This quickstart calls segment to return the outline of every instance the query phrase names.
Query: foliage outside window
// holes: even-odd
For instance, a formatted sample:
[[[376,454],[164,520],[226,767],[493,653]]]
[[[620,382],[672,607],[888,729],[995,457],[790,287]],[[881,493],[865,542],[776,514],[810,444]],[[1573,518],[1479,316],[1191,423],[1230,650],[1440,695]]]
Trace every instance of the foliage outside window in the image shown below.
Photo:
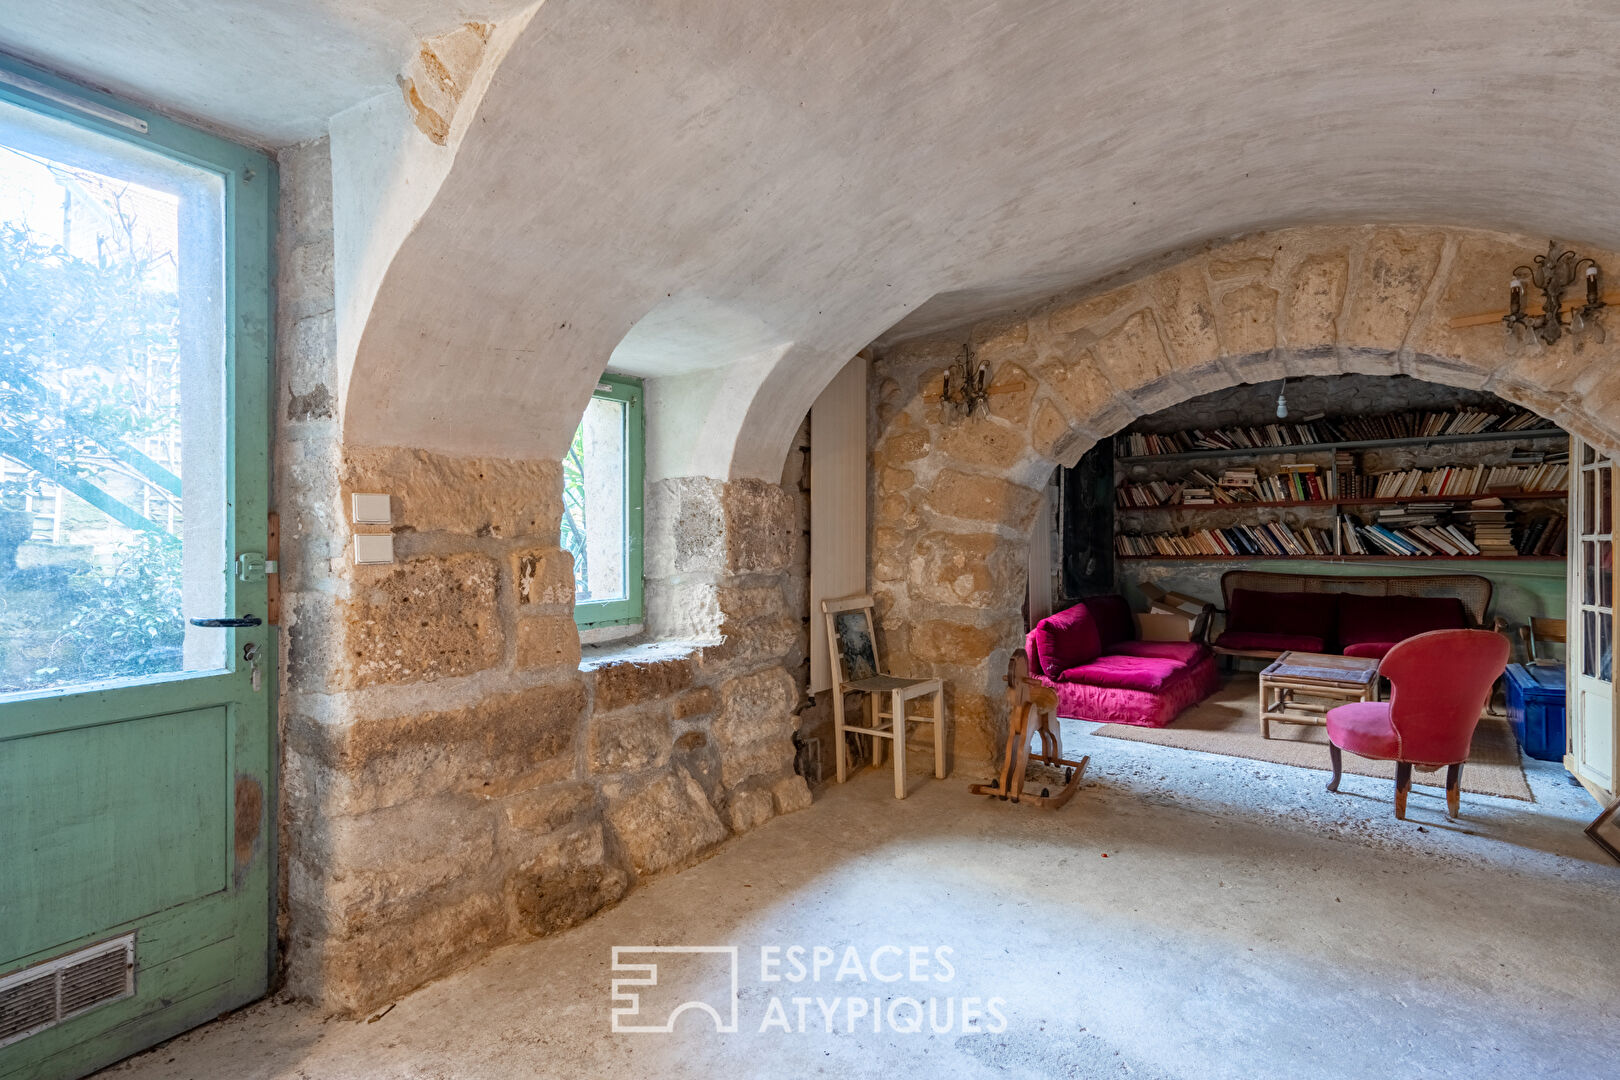
[[[643,459],[642,388],[640,380],[604,374],[587,408],[563,462],[564,474],[561,546],[573,555],[575,582],[575,620],[581,628],[638,623],[642,618],[642,538]]]
[[[0,201],[0,693],[39,689],[83,681],[176,670],[182,666],[179,336],[176,199],[170,195],[0,145],[0,174],[7,193]]]

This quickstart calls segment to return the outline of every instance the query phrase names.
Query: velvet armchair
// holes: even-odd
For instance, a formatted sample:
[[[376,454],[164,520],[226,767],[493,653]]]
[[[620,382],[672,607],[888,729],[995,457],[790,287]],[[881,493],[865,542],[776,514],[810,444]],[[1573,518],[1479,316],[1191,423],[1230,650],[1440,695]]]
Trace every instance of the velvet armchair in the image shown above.
[[[1460,808],[1460,775],[1470,751],[1473,734],[1495,683],[1505,670],[1510,648],[1507,637],[1491,631],[1462,629],[1426,632],[1396,643],[1380,663],[1380,674],[1391,682],[1390,701],[1345,704],[1329,710],[1325,717],[1333,774],[1326,790],[1336,793],[1341,777],[1342,749],[1370,759],[1396,761],[1395,813],[1404,820],[1413,766],[1448,766],[1446,785],[1447,817],[1456,818]]]

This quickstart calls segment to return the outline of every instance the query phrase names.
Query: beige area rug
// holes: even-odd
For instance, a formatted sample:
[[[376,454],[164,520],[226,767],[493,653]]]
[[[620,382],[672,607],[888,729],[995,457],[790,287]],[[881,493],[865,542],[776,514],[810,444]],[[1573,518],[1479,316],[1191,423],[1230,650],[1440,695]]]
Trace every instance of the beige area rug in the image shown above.
[[[1213,696],[1183,713],[1166,728],[1157,729],[1102,723],[1091,733],[1103,737],[1149,743],[1322,770],[1325,782],[1331,770],[1325,729],[1318,727],[1272,723],[1272,739],[1262,739],[1259,715],[1257,678],[1252,675],[1237,675]],[[1465,791],[1526,801],[1534,801],[1521,765],[1518,748],[1511,728],[1505,717],[1483,716],[1475,732],[1470,758],[1462,773],[1462,787]],[[1385,778],[1394,783],[1394,763],[1363,759],[1347,751],[1342,755],[1344,773]],[[1413,783],[1444,789],[1444,768],[1430,773],[1414,770]]]

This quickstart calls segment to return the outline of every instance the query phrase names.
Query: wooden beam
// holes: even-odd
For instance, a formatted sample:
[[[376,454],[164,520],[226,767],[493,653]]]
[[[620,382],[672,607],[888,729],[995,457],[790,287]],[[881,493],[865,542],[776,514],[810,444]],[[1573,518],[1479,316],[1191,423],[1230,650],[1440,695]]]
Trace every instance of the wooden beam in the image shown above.
[[[1500,323],[1508,313],[1506,309],[1493,312],[1454,317],[1447,323],[1452,329],[1462,328]],[[1567,313],[1576,308],[1584,306],[1584,292],[1581,300],[1564,301],[1560,307],[1560,313]],[[1620,305],[1620,292],[1603,293],[1603,302],[1607,305]],[[1526,315],[1533,317],[1541,315],[1543,310],[1538,304],[1526,303]]]

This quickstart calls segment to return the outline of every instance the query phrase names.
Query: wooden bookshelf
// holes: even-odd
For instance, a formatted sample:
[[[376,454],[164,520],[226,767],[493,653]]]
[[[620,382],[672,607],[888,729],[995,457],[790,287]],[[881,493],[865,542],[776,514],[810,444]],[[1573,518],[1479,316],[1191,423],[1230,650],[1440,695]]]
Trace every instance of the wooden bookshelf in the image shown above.
[[[1118,561],[1232,562],[1236,560],[1259,561],[1360,562],[1414,563],[1419,562],[1475,562],[1480,561],[1564,563],[1567,556],[1456,556],[1438,555],[1434,556],[1352,555],[1327,554],[1316,555],[1123,555],[1116,553],[1113,557]]]
[[[1323,500],[1169,504],[1146,506],[1115,506],[1116,514],[1144,511],[1191,511],[1238,510],[1273,508],[1317,508],[1343,506],[1394,505],[1417,503],[1441,503],[1466,504],[1485,499],[1516,500],[1558,500],[1567,498],[1568,491],[1562,489],[1544,492],[1491,492],[1473,495],[1417,496],[1374,498],[1342,498]]]
[[[1438,495],[1417,494],[1381,497],[1331,496],[1311,499],[1271,499],[1249,502],[1170,503],[1147,505],[1115,505],[1116,535],[1115,559],[1127,561],[1198,561],[1270,559],[1318,561],[1457,561],[1563,560],[1565,556],[1495,554],[1491,555],[1391,553],[1391,545],[1360,534],[1353,546],[1369,548],[1365,554],[1353,554],[1344,533],[1346,521],[1354,521],[1359,529],[1391,529],[1395,540],[1442,549],[1448,545],[1418,533],[1406,534],[1401,523],[1371,520],[1364,526],[1355,516],[1362,507],[1404,507],[1416,504],[1435,504],[1465,512],[1481,500],[1565,502],[1569,496],[1567,488],[1544,491],[1487,491]],[[1298,541],[1315,534],[1318,543],[1330,543],[1332,553],[1276,553],[1172,555],[1148,552],[1125,554],[1118,550],[1122,535],[1117,522],[1137,512],[1155,514],[1179,511],[1245,513],[1288,508],[1331,513],[1332,529],[1303,522],[1280,525]],[[1114,457],[1115,487],[1122,487],[1130,466],[1151,462],[1210,462],[1283,455],[1327,455],[1326,472],[1318,477],[1324,490],[1335,491],[1341,487],[1339,465],[1342,452],[1417,447],[1429,448],[1459,445],[1567,443],[1569,433],[1555,427],[1363,440],[1347,440],[1262,447],[1201,449],[1159,454]],[[1238,517],[1221,529],[1194,521],[1184,522],[1182,529],[1161,528],[1131,535],[1173,537],[1227,530],[1262,530],[1269,524],[1256,517]],[[1134,482],[1132,487],[1160,487],[1170,481]],[[1536,473],[1520,473],[1516,479],[1537,479]],[[1219,468],[1211,463],[1204,471],[1214,473]],[[1230,535],[1222,543],[1232,544]]]
[[[1470,434],[1376,440],[1345,441],[1244,448],[1201,449],[1165,454],[1115,457],[1116,462],[1125,464],[1198,459],[1281,455],[1285,454],[1453,444],[1485,442],[1566,440],[1570,437],[1565,430],[1554,428],[1516,431],[1495,431]]]

